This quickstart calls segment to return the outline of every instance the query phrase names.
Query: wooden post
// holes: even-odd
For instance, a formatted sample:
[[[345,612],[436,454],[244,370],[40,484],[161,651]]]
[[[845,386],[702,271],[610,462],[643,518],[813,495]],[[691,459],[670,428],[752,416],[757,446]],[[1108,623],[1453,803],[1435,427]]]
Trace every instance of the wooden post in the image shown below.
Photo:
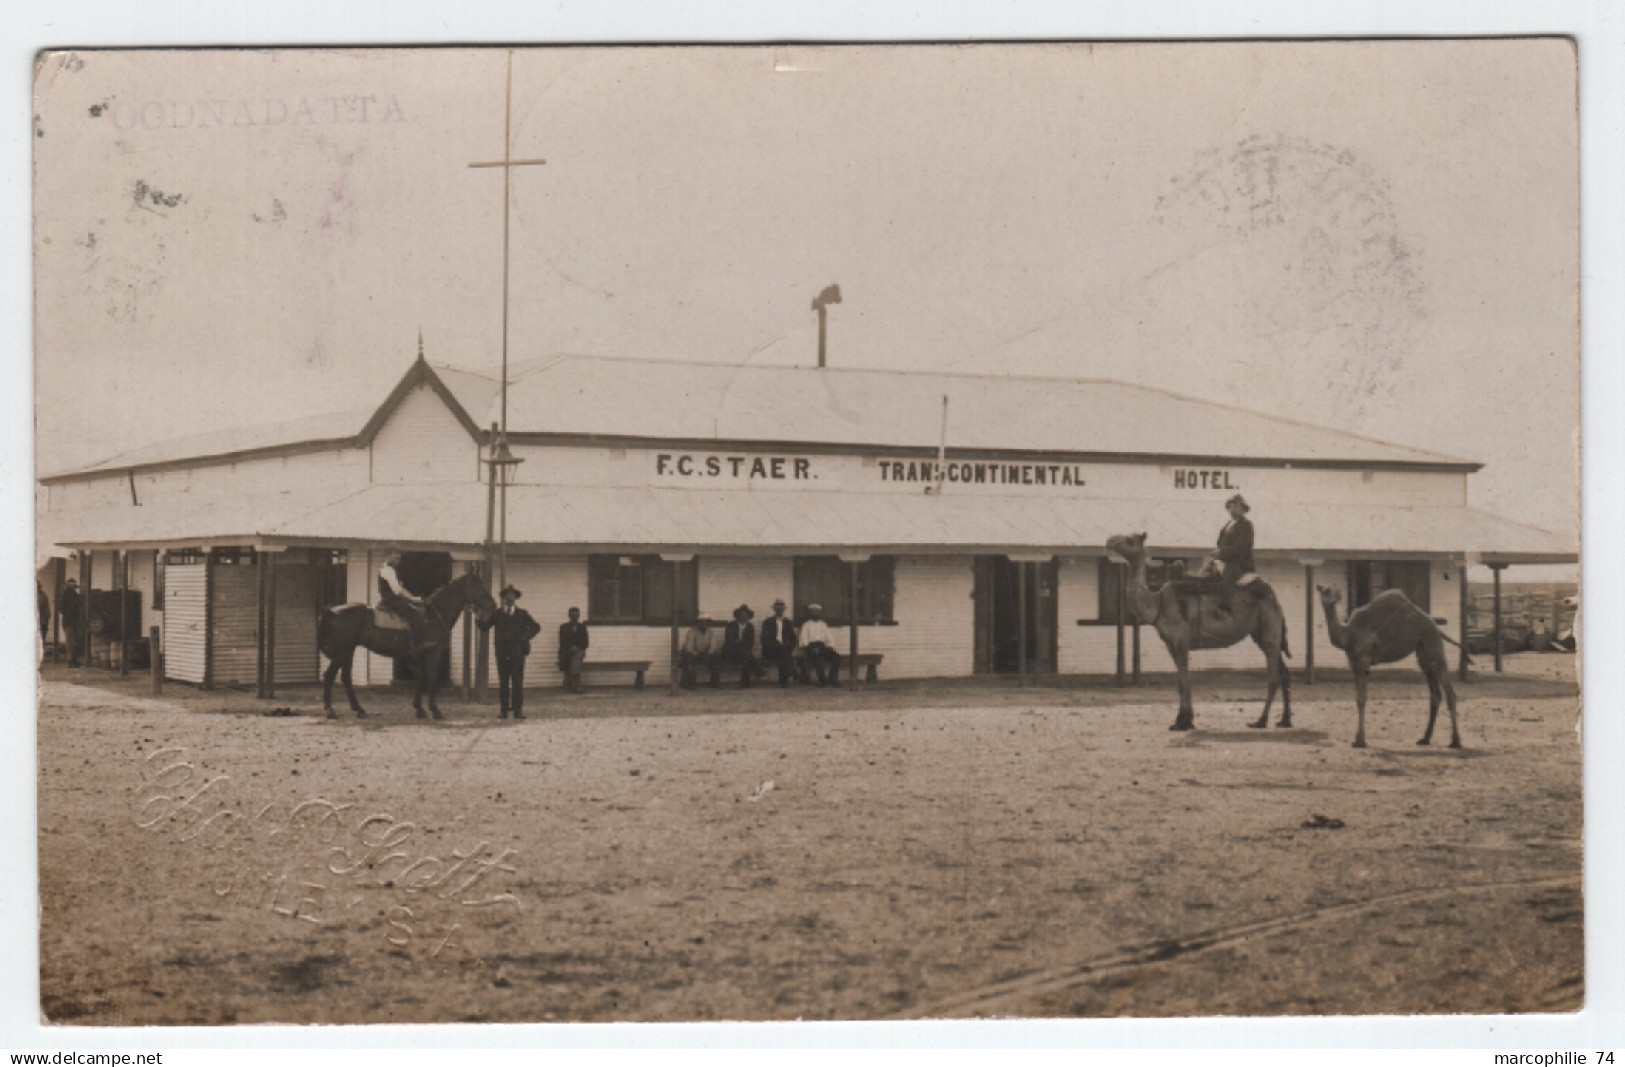
[[[1016,563],[1018,623],[1018,686],[1024,688],[1028,686],[1028,645],[1029,629],[1027,621],[1027,604],[1026,585],[1029,565],[1024,561]]]
[[[462,697],[465,704],[472,701],[472,658],[474,622],[472,605],[465,605],[462,621]],[[472,562],[465,562],[464,575],[477,573],[477,565]]]
[[[680,696],[680,640],[679,636],[680,620],[679,602],[682,588],[682,560],[673,560],[673,567],[669,642],[670,646],[669,681],[669,692],[672,697]]]
[[[1127,580],[1127,565],[1123,563],[1115,564],[1118,580],[1116,634],[1116,674],[1115,685],[1126,686],[1125,639],[1125,619],[1127,608],[1126,588]]]
[[[1308,685],[1314,685],[1316,676],[1314,655],[1315,641],[1315,601],[1316,597],[1314,580],[1315,566],[1306,563],[1304,571],[1305,577],[1305,667]]]
[[[1141,625],[1137,617],[1132,627],[1132,684],[1136,686],[1141,685]]]
[[[850,568],[849,591],[849,669],[848,688],[853,691],[857,690],[858,670],[857,661],[859,652],[858,591],[858,562],[854,561],[848,563]]]
[[[50,632],[53,645],[60,651],[61,637],[60,599],[62,590],[65,583],[65,560],[58,558],[54,560],[53,574],[54,586],[52,597],[52,616],[50,624]]]
[[[89,667],[92,662],[92,645],[90,628],[91,616],[91,599],[93,576],[93,552],[87,549],[81,553],[81,600],[79,626],[79,642],[83,665]]]
[[[1463,564],[1459,569],[1459,599],[1460,603],[1458,624],[1459,636],[1458,663],[1458,678],[1463,682],[1469,681],[1469,655],[1467,650],[1470,607],[1470,597],[1467,566]]]
[[[1501,574],[1506,564],[1491,564],[1493,580],[1493,633],[1494,671],[1500,674],[1503,670],[1502,617]]]
[[[114,563],[117,579],[119,606],[120,645],[119,654],[119,674],[128,675],[128,654],[129,650],[128,631],[128,614],[127,607],[129,550],[115,550]]]
[[[266,697],[274,697],[275,681],[275,661],[277,628],[276,621],[277,598],[276,579],[278,553],[266,553],[261,556],[265,561],[267,572],[266,645]]]
[[[269,698],[267,663],[267,603],[268,599],[266,558],[262,553],[256,560],[257,587],[256,592],[257,610],[256,675],[256,697],[262,699]]]
[[[162,693],[163,685],[163,667],[160,646],[160,629],[156,626],[149,628],[149,663],[151,674],[151,692],[156,695]]]

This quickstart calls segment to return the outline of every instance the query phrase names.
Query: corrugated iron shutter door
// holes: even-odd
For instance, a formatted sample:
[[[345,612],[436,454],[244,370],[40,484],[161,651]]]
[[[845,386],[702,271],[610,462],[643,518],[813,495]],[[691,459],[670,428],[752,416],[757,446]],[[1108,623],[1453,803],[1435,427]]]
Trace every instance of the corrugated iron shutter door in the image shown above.
[[[207,648],[207,564],[201,562],[164,565],[165,607],[163,615],[163,649],[165,678],[201,685],[205,679]]]
[[[276,579],[275,683],[307,684],[319,677],[320,665],[316,641],[318,582],[318,567],[305,563],[294,563],[283,560],[277,564]]]
[[[213,566],[211,586],[211,617],[210,632],[212,663],[211,683],[216,686],[236,684],[252,685],[256,682],[258,649],[258,567],[248,564],[216,562]]]

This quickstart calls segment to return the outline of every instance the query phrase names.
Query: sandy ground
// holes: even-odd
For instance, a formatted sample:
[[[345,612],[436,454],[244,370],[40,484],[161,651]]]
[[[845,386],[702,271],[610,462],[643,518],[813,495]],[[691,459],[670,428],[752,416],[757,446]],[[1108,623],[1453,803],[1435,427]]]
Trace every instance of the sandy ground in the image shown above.
[[[141,679],[48,668],[39,720],[42,1009],[53,1022],[96,1025],[181,1023],[775,1019],[1573,1011],[1583,1004],[1580,750],[1573,657],[1518,656],[1506,677],[1480,677],[1462,690],[1463,749],[1416,746],[1427,712],[1421,676],[1407,672],[1374,688],[1367,750],[1352,749],[1354,708],[1346,675],[1296,687],[1293,730],[1249,731],[1263,688],[1257,678],[1205,676],[1198,685],[1197,732],[1171,734],[1172,694],[1164,680],[1142,689],[887,685],[858,691],[642,692],[532,693],[530,720],[501,724],[492,709],[446,700],[447,723],[418,723],[401,692],[367,692],[372,718],[321,719],[314,689],[272,701],[176,686],[151,699]]]

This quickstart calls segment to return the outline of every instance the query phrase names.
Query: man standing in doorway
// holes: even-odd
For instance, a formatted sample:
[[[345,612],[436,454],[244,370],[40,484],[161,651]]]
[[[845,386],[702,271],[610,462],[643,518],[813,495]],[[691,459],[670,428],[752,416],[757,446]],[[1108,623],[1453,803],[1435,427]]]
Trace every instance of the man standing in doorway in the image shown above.
[[[559,626],[558,668],[564,676],[565,687],[570,691],[578,694],[583,691],[582,678],[582,668],[590,640],[587,625],[580,621],[580,609],[572,606],[568,611],[568,621]]]
[[[83,603],[76,579],[68,577],[59,597],[57,609],[67,647],[70,667],[78,667],[83,652],[82,631],[82,621]]]
[[[823,621],[821,605],[813,602],[807,606],[809,617],[801,624],[799,637],[801,646],[816,675],[820,686],[834,686],[838,684],[839,668],[839,655],[833,647],[831,634],[827,624]]]
[[[494,643],[499,679],[500,719],[506,719],[511,712],[515,720],[523,718],[523,681],[525,660],[531,650],[530,641],[542,630],[529,613],[516,606],[522,592],[510,584],[501,590],[501,608],[479,625],[484,629],[495,629]]]
[[[781,689],[787,686],[794,670],[793,653],[798,641],[796,629],[789,619],[784,616],[786,605],[782,599],[776,599],[772,605],[774,616],[765,621],[761,631],[762,652],[764,661],[777,667]]]

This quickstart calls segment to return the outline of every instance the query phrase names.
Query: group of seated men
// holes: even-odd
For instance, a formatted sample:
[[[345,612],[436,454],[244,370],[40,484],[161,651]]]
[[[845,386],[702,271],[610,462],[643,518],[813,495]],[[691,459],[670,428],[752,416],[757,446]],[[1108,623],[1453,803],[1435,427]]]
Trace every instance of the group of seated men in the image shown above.
[[[697,671],[702,667],[708,671],[710,687],[718,689],[723,669],[738,669],[740,688],[748,688],[772,666],[777,668],[780,687],[787,687],[799,673],[806,680],[804,670],[798,670],[798,648],[806,670],[812,671],[821,687],[838,685],[840,657],[833,646],[828,625],[823,621],[821,604],[808,604],[808,617],[798,628],[785,614],[786,603],[780,598],[773,603],[774,614],[761,627],[760,658],[756,654],[757,636],[753,611],[745,604],[735,609],[732,622],[717,630],[706,618],[697,619],[683,638],[678,657],[683,687],[695,688]]]

